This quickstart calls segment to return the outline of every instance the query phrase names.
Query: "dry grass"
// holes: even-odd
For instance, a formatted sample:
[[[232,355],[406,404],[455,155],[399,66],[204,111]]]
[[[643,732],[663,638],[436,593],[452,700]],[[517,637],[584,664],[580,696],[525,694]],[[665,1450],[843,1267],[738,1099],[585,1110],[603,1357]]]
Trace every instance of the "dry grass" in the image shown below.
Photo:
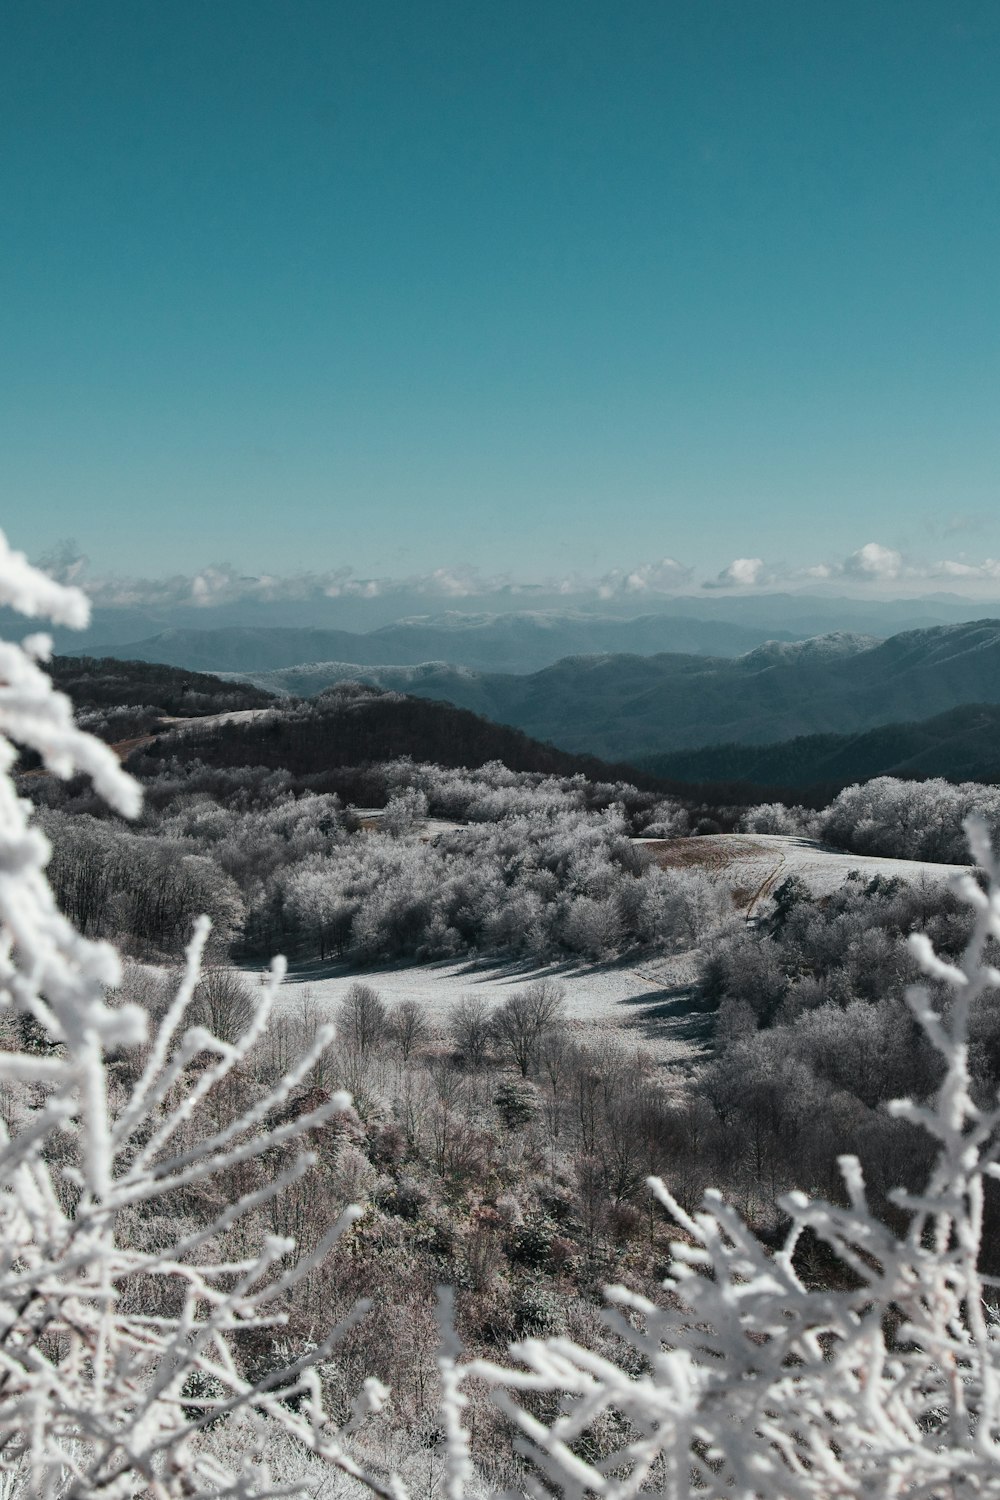
[[[723,871],[745,859],[768,853],[752,839],[716,838],[709,835],[697,837],[649,842],[646,846],[650,859],[662,868],[698,868],[713,872]]]

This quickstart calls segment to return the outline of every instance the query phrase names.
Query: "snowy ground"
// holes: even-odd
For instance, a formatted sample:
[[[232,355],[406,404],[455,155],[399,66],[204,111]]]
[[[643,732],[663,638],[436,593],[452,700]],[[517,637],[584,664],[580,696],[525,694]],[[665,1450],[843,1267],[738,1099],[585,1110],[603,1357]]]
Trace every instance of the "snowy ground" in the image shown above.
[[[388,1004],[408,998],[419,1002],[430,1021],[444,1029],[451,1007],[465,995],[483,996],[491,1006],[499,1005],[513,992],[537,977],[557,980],[565,988],[569,1029],[582,1040],[597,1042],[603,1037],[648,1050],[663,1064],[683,1065],[695,1061],[703,1049],[707,1030],[706,1017],[692,1012],[691,992],[696,956],[687,954],[665,959],[597,965],[563,965],[491,964],[448,961],[421,965],[349,969],[343,965],[319,964],[294,966],[283,986],[283,1005],[293,1007],[310,1000],[332,1015],[351,983],[360,980],[376,988]]]
[[[839,888],[850,873],[857,870],[866,880],[876,875],[913,882],[927,880],[937,883],[955,878],[962,868],[952,865],[850,854],[828,848],[815,841],[794,835],[728,835],[672,840],[636,840],[663,867],[699,868],[725,879],[734,892],[737,906],[749,916],[758,914],[774,890],[789,874],[801,878],[815,895],[821,896]]]
[[[216,714],[190,717],[183,717],[163,715],[158,722],[173,729],[195,726],[201,729],[231,723],[248,723],[271,711],[270,707],[244,710],[227,711]]]
[[[451,1007],[465,995],[479,995],[495,1006],[533,978],[556,978],[565,987],[569,1028],[584,1041],[597,1042],[603,1037],[646,1049],[662,1064],[683,1070],[704,1055],[710,1023],[693,1005],[693,983],[699,954],[694,952],[670,957],[595,965],[559,965],[501,964],[466,961],[353,969],[338,963],[295,965],[285,982],[282,1004],[294,1008],[309,999],[332,1016],[350,984],[359,979],[374,986],[389,1004],[404,999],[417,1000],[434,1024],[444,1027]],[[639,840],[652,857],[664,865],[701,869],[727,881],[738,909],[750,916],[761,913],[772,891],[789,873],[799,875],[818,896],[840,887],[850,871],[937,882],[956,876],[956,866],[846,855],[802,838],[765,835],[728,835],[669,841]]]

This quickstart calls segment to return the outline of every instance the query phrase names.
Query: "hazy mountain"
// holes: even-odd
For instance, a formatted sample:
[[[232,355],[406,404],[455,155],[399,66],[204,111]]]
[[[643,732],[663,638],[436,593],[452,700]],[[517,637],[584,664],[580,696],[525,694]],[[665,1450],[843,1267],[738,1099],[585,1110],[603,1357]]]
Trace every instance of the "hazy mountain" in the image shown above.
[[[807,787],[844,785],[882,775],[909,776],[942,776],[953,780],[1000,781],[1000,704],[969,704],[919,722],[889,724],[857,734],[829,734],[805,736],[763,746],[739,744],[716,745],[640,758],[639,765],[649,773],[682,782],[749,782],[758,787]]]
[[[618,760],[688,747],[735,742],[758,745],[819,733],[855,733],[882,724],[919,719],[969,703],[1000,701],[1000,620],[983,621],[901,633],[883,642],[845,632],[802,642],[769,643],[733,660],[683,654],[577,656],[530,675],[487,674],[430,663],[417,668],[333,667],[327,669],[423,697],[441,698],[569,749]],[[273,678],[257,678],[258,685],[274,686]],[[306,673],[296,674],[304,691]]]
[[[370,664],[446,659],[488,670],[519,671],[537,669],[565,655],[605,651],[680,651],[732,656],[770,638],[803,638],[840,630],[887,636],[906,630],[966,621],[991,612],[991,606],[951,594],[888,600],[843,597],[821,593],[717,593],[710,590],[669,596],[620,590],[606,597],[594,588],[568,593],[545,587],[508,586],[462,597],[453,613],[441,613],[441,600],[413,588],[399,587],[331,596],[304,586],[304,596],[256,597],[251,594],[208,604],[168,596],[171,584],[133,585],[120,591],[129,603],[107,604],[100,589],[90,627],[80,634],[57,628],[54,633],[58,651],[124,655],[162,634],[248,630],[325,631],[334,636],[370,636],[392,625],[403,625],[410,647],[384,654],[385,643],[372,655],[331,639],[325,646],[315,642],[296,658],[219,660],[210,652],[172,663],[200,669],[258,670],[316,660],[350,660]],[[679,634],[645,634],[635,640],[606,633],[609,623],[631,624],[658,619],[666,633],[672,620]],[[469,632],[470,653],[454,656],[454,628]],[[691,635],[695,627],[721,627],[730,633]],[[559,638],[563,621],[580,632],[575,638]],[[536,656],[527,643],[551,633]],[[417,627],[430,633],[418,644]]]
[[[486,671],[525,672],[537,670],[570,655],[623,652],[645,655],[666,651],[715,656],[736,656],[766,641],[768,631],[714,620],[698,620],[654,614],[631,619],[571,613],[521,612],[474,615],[455,613],[399,621],[367,633],[283,627],[231,627],[215,629],[172,629],[142,640],[107,644],[102,653],[160,662],[202,671],[258,672],[285,669],[305,663],[353,663],[361,665],[415,665],[437,660]],[[792,640],[794,635],[783,631],[782,638]]]
[[[366,635],[391,624],[422,622],[436,628],[443,619],[524,618],[618,619],[623,622],[641,616],[738,626],[760,640],[773,636],[816,636],[832,630],[857,630],[878,636],[972,619],[989,611],[987,604],[954,593],[914,598],[848,598],[821,592],[802,594],[755,592],[728,594],[708,589],[681,595],[585,588],[572,592],[545,586],[502,586],[453,600],[460,612],[441,615],[442,598],[404,586],[330,594],[301,582],[301,596],[290,585],[274,597],[260,597],[251,589],[241,596],[204,604],[192,597],[192,580],[173,579],[158,583],[99,583],[88,630],[76,631],[53,628],[56,651],[124,655],[124,648],[168,631],[265,630],[324,630]],[[719,656],[750,649],[755,641],[696,643],[664,639],[654,648],[663,651],[708,649]],[[646,649],[626,642],[606,641],[561,645],[561,655],[597,649]],[[328,660],[356,655],[332,646],[297,660]],[[9,610],[0,609],[0,628],[16,633],[23,625]],[[470,664],[507,670],[520,669],[497,658]],[[424,659],[443,654],[434,645],[420,652]],[[273,663],[241,663],[237,669],[251,670]],[[116,591],[122,601],[109,604]]]

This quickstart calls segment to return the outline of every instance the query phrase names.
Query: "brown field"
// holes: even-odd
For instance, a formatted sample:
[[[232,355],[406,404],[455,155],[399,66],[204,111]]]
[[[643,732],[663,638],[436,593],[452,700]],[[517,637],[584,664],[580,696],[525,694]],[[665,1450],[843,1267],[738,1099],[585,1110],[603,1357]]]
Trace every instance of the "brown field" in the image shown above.
[[[638,841],[651,860],[663,868],[699,868],[711,872],[721,871],[742,860],[768,854],[766,848],[752,838],[705,836],[667,840],[648,840]]]

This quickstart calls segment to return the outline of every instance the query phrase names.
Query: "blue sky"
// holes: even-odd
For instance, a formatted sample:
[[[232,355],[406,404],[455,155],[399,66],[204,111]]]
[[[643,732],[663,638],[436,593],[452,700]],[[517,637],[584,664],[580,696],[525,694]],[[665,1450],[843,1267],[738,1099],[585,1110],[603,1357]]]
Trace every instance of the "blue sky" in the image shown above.
[[[669,556],[709,579],[736,557],[765,559],[758,580],[841,559],[872,540],[914,563],[1000,557],[1000,6],[989,0],[669,0],[658,3],[275,0],[10,0],[0,52],[0,192],[2,521],[13,543],[36,555],[72,535],[100,569],[157,575],[222,559],[245,571],[343,568],[385,576],[467,567],[531,578],[576,571],[591,576]]]

